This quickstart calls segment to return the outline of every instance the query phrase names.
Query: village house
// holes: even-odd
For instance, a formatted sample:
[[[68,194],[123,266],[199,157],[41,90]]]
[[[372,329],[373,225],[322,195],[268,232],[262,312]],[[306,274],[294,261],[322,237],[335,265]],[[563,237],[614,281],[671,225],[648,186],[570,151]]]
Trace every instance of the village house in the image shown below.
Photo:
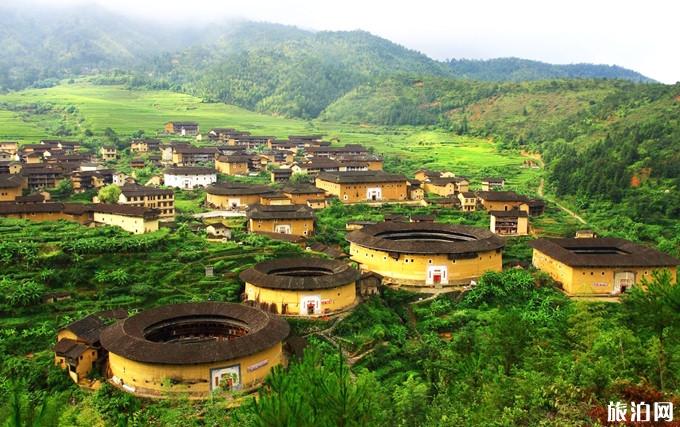
[[[304,149],[304,145],[302,142],[298,142],[286,140],[270,140],[267,146],[270,150],[275,151],[280,151],[289,152],[294,155],[301,151],[300,150]]]
[[[164,184],[169,187],[173,187],[185,189],[192,189],[200,187],[206,187],[216,182],[217,180],[217,175],[215,169],[200,167],[176,167],[174,168],[169,168],[164,171]]]
[[[23,155],[22,158],[23,162],[27,164],[34,164],[32,165],[44,163],[45,158],[45,153],[50,153],[46,151],[32,151]]]
[[[544,201],[539,199],[529,199],[528,203],[529,213],[530,216],[538,216],[543,214],[545,210],[545,206],[546,206]]]
[[[130,161],[130,166],[135,169],[141,169],[145,167],[146,165],[146,163],[144,159],[142,158],[135,158]]]
[[[85,165],[92,164],[93,158],[92,154],[84,153],[73,153],[69,154],[60,152],[58,152],[44,159],[47,164],[55,164],[59,165],[63,167],[69,165],[75,165],[79,166]]]
[[[24,189],[28,187],[28,183],[26,179],[20,175],[16,174],[0,174],[0,202],[13,201],[18,197],[22,196]]]
[[[291,200],[281,192],[277,191],[273,191],[268,193],[260,195],[260,204],[265,205],[292,205]]]
[[[381,275],[386,284],[409,286],[441,287],[467,284],[477,279],[486,271],[502,271],[502,251],[504,244],[502,239],[485,229],[461,225],[442,224],[431,222],[416,222],[387,221],[377,224],[364,226],[347,234],[346,238],[350,243],[350,255],[352,260],[358,263],[362,272],[368,271]]]
[[[217,157],[215,164],[216,170],[220,173],[233,176],[244,176],[249,174],[249,167],[251,159],[251,155],[227,155]]]
[[[0,141],[0,151],[8,152],[12,156],[16,156],[18,152],[18,142],[12,141]]]
[[[312,235],[314,231],[314,222],[315,216],[313,210],[306,205],[270,205],[254,204],[249,207],[247,212],[248,226],[248,231],[252,233],[264,232],[269,233],[279,233],[307,237]]]
[[[161,143],[162,142],[158,139],[144,138],[146,139],[134,139],[131,141],[130,150],[133,153],[143,153],[159,151]]]
[[[136,184],[126,184],[121,187],[121,193],[119,197],[118,204],[127,205],[157,209],[161,221],[174,220],[175,215],[174,198],[174,190],[143,186]]]
[[[16,160],[16,156],[10,152],[8,151],[6,151],[0,150],[0,161],[4,162],[7,161],[11,161]]]
[[[369,170],[367,162],[355,161],[348,160],[346,161],[338,161],[339,165],[339,171],[343,172],[348,171],[367,171]]]
[[[278,183],[287,182],[291,178],[293,171],[288,168],[280,168],[276,169],[272,169],[270,172],[271,182],[274,183]]]
[[[240,146],[244,147],[248,149],[252,149],[267,146],[269,146],[270,142],[276,138],[268,136],[241,135],[233,138],[230,138],[227,142],[228,145],[236,146]]]
[[[79,383],[88,376],[95,366],[100,361],[101,351],[99,335],[106,326],[102,319],[96,316],[91,315],[72,323],[57,332],[57,342],[54,348],[55,354],[54,364],[67,371],[70,377],[75,383]]]
[[[331,172],[340,171],[340,163],[332,159],[318,157],[309,159],[303,162],[295,163],[291,168],[294,173],[304,174],[314,176],[318,175],[321,172]]]
[[[17,219],[25,219],[38,222],[64,220],[87,224],[92,220],[85,204],[49,202],[29,203],[6,202],[0,204],[0,216],[3,217]]]
[[[444,197],[450,197],[469,190],[469,182],[466,178],[460,177],[439,178],[437,177],[428,177],[423,183],[423,188],[426,193],[432,193]]]
[[[435,178],[454,178],[455,174],[451,172],[445,172],[427,169],[421,169],[416,171],[414,178],[423,182],[428,179]]]
[[[482,191],[498,191],[503,189],[505,185],[505,180],[501,177],[486,177],[481,180],[482,187]]]
[[[165,124],[164,128],[165,134],[171,134],[185,136],[195,136],[199,134],[199,127],[198,123],[189,121],[170,121]]]
[[[159,221],[158,210],[144,207],[127,205],[105,204],[98,204],[90,205],[92,212],[94,223],[98,225],[117,226],[128,232],[135,234],[141,234],[153,232],[159,230]]]
[[[361,274],[343,261],[320,259],[322,258],[298,257],[294,258],[283,258],[262,262],[242,272],[239,277],[245,284],[244,298],[246,302],[260,305],[269,311],[283,315],[313,317],[325,315],[351,308],[356,302],[356,286]]]
[[[113,183],[113,171],[109,169],[103,169],[101,170],[93,170],[75,171],[70,174],[70,178],[74,192],[81,192],[89,190],[96,190],[102,187]]]
[[[75,222],[85,225],[102,225],[117,226],[130,233],[141,234],[158,230],[158,216],[156,210],[138,207],[106,204],[93,204],[65,203],[45,201],[37,201],[36,197],[31,197],[32,201],[20,201],[0,203],[0,216],[17,219],[24,219],[41,222],[63,220]]]
[[[16,161],[0,161],[0,174],[18,174],[20,173],[22,168],[22,164],[20,162]]]
[[[207,164],[214,165],[215,158],[218,152],[216,147],[177,146],[173,147],[172,162],[175,166],[196,166],[200,164]]]
[[[100,148],[100,157],[105,161],[114,161],[118,158],[118,154],[116,146],[110,145],[105,145]]]
[[[73,153],[81,148],[81,144],[75,141],[53,140],[41,140],[40,145],[51,151],[56,151],[61,150],[68,153]]]
[[[365,164],[368,170],[378,171],[382,171],[384,162],[382,157],[373,154],[351,155],[343,154],[339,154],[333,158],[342,164],[349,165],[353,163],[361,164]]]
[[[161,161],[165,164],[169,164],[173,162],[173,156],[176,149],[182,147],[191,147],[192,145],[188,143],[181,141],[170,141],[169,143],[160,145],[159,149],[161,153]]]
[[[316,186],[330,194],[336,196],[344,203],[355,203],[375,201],[391,202],[394,201],[406,201],[408,196],[407,187],[407,179],[403,175],[397,174],[392,174],[380,171],[360,171],[356,172],[328,172],[320,173],[316,180]]]
[[[243,133],[233,128],[212,128],[208,133],[208,140],[226,143],[232,137]]]
[[[369,150],[365,147],[359,144],[347,144],[343,147],[321,146],[310,146],[305,148],[305,155],[310,158],[316,157],[335,158],[342,155],[358,156],[369,154]]]
[[[547,273],[560,284],[568,295],[577,296],[606,296],[619,295],[645,279],[651,280],[654,272],[667,269],[675,283],[677,279],[676,272],[680,260],[654,249],[619,238],[540,238],[529,243],[533,248],[533,266]]]
[[[310,135],[289,135],[288,138],[289,141],[298,141],[303,143],[307,146],[318,146],[322,142],[323,136],[319,134],[312,134]]]
[[[218,223],[213,223],[206,226],[205,230],[209,239],[230,240],[232,235],[231,228],[220,222],[216,222]]]
[[[498,235],[507,236],[524,236],[528,234],[529,228],[528,212],[517,209],[513,209],[508,211],[489,211],[490,221],[490,230]]]
[[[323,200],[325,205],[325,191],[319,188],[309,184],[290,184],[283,187],[282,191],[284,195],[290,199],[292,203],[298,205],[307,204],[309,205],[310,201],[314,201]]]
[[[64,178],[64,171],[62,167],[58,166],[46,165],[39,164],[37,165],[24,165],[21,170],[21,175],[27,179],[29,190],[35,190],[45,188],[55,188],[60,181]]]
[[[461,210],[468,212],[476,211],[477,206],[478,202],[476,194],[468,191],[469,192],[462,192],[457,195],[458,199],[460,203]]]
[[[423,200],[425,193],[422,184],[419,180],[408,180],[408,184],[407,191],[409,200]]]
[[[260,203],[262,195],[268,194],[274,192],[271,188],[265,185],[248,184],[240,183],[218,183],[210,186],[206,189],[206,202],[208,206],[217,209],[244,209],[253,204]]]
[[[508,211],[513,209],[517,209],[529,213],[529,200],[526,196],[520,195],[512,191],[481,191],[476,193],[480,203],[486,211]]]

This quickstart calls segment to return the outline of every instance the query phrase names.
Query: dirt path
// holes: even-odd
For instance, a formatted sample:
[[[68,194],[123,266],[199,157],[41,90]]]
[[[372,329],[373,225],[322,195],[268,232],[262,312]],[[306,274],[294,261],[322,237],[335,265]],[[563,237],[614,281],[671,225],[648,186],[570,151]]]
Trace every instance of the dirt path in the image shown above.
[[[588,223],[579,215],[573,211],[569,209],[552,198],[548,198],[544,196],[544,178],[541,178],[539,185],[537,189],[537,193],[539,197],[544,198],[550,201],[563,211],[577,220],[584,225]]]
[[[552,198],[546,197],[544,193],[545,180],[542,176],[539,183],[537,188],[537,192],[538,196],[547,200],[553,203],[560,209],[569,215],[574,218],[582,224],[587,224],[587,222],[579,215]],[[530,158],[536,161],[540,164],[541,169],[544,170],[544,163],[540,155],[541,154],[534,154],[523,151],[520,153],[524,157]]]

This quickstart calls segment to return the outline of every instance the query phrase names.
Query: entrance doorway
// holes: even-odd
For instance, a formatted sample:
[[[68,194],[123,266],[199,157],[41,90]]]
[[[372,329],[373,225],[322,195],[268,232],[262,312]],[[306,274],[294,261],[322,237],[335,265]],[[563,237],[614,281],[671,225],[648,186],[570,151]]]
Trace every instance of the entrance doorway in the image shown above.
[[[314,315],[321,314],[321,300],[320,296],[304,296],[301,298],[300,309],[300,315]]]
[[[635,284],[635,272],[616,272],[614,276],[614,286],[613,293],[617,294],[623,293]]]
[[[368,188],[367,191],[367,200],[375,201],[383,199],[382,198],[382,192],[381,188],[377,187],[379,188]]]
[[[275,233],[287,234],[291,234],[291,226],[287,224],[279,224],[275,226]]]
[[[435,286],[435,287],[448,284],[447,266],[429,266],[427,271],[426,284]]]

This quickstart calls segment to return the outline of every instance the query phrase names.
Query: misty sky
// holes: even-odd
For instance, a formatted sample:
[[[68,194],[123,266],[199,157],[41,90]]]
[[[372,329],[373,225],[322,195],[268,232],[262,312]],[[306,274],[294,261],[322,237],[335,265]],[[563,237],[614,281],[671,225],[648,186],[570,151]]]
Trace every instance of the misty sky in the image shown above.
[[[239,18],[288,24],[315,30],[346,30],[363,29],[438,59],[457,58],[482,59],[513,56],[556,63],[586,62],[621,65],[666,83],[680,82],[680,3],[673,0],[618,1],[608,0],[440,0],[389,1],[345,0],[328,2],[319,0],[33,0],[41,3],[69,5],[95,3],[116,12],[169,22],[188,21],[199,24],[224,18]]]

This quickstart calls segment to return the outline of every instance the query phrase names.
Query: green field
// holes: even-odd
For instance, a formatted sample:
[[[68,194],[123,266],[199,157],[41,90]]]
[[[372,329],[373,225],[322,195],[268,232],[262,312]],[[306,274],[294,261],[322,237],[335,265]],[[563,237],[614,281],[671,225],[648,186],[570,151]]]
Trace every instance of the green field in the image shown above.
[[[459,174],[474,177],[496,172],[510,178],[511,184],[537,186],[538,171],[520,168],[524,159],[518,154],[507,152],[501,154],[489,140],[460,136],[437,129],[431,130],[421,127],[390,127],[342,124],[320,121],[306,121],[259,114],[234,106],[217,103],[205,103],[200,99],[189,95],[166,91],[128,90],[120,86],[95,86],[83,81],[44,89],[32,89],[0,96],[0,124],[0,139],[18,140],[23,143],[36,142],[43,138],[83,139],[86,130],[91,130],[95,140],[102,137],[105,129],[110,128],[124,138],[142,129],[147,135],[155,135],[161,132],[164,123],[171,120],[191,120],[199,123],[204,132],[213,127],[233,127],[251,132],[283,138],[290,134],[323,133],[326,138],[341,143],[361,143],[388,157],[390,169],[410,174],[422,167],[447,169]],[[52,106],[51,111],[39,114],[21,111],[31,104],[48,104]],[[60,123],[72,130],[72,136],[54,134]]]

